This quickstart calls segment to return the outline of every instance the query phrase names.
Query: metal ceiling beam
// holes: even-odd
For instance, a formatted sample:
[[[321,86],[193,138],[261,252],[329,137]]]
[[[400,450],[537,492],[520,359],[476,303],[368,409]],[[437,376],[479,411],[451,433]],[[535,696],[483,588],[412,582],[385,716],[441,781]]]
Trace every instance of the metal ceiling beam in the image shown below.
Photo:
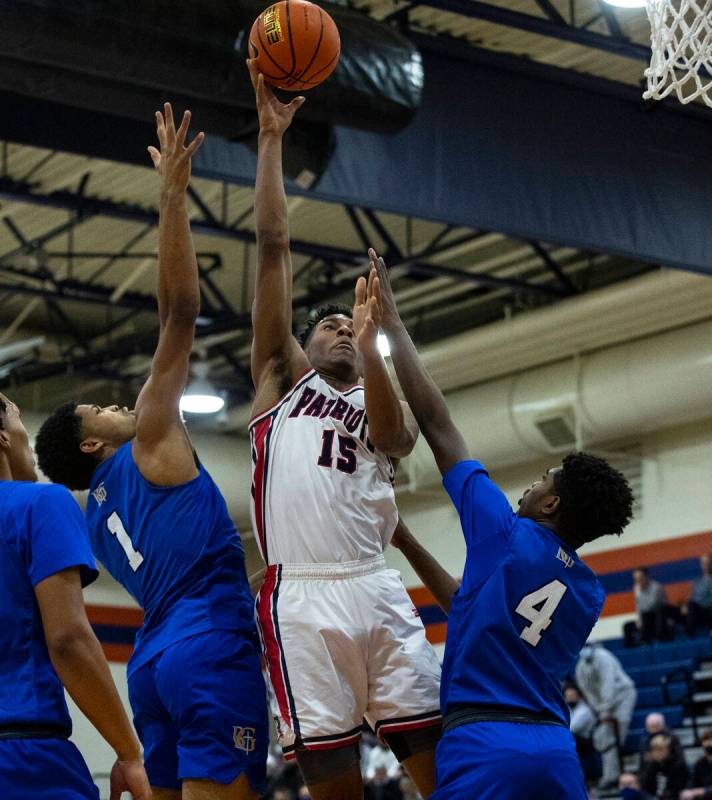
[[[89,216],[100,215],[123,219],[130,221],[158,225],[158,212],[153,209],[135,204],[120,203],[93,196],[84,196],[68,191],[57,191],[49,193],[38,192],[29,184],[7,178],[0,178],[0,197],[13,201],[30,203],[80,212],[80,222]],[[296,239],[291,239],[290,244],[291,252],[351,265],[365,263],[366,256],[364,252],[328,246]],[[224,237],[254,244],[256,240],[255,232],[235,229],[214,219],[193,220],[190,225],[194,233]],[[69,222],[57,229],[55,236],[71,227],[77,222]],[[0,259],[13,257],[18,251],[13,251]]]
[[[495,6],[476,0],[433,0],[429,2],[419,2],[414,5],[431,7],[474,19],[480,19],[488,22],[574,43],[580,45],[613,53],[633,59],[649,62],[651,54],[649,48],[626,39],[605,35],[559,23],[548,19],[510,10],[499,6]]]

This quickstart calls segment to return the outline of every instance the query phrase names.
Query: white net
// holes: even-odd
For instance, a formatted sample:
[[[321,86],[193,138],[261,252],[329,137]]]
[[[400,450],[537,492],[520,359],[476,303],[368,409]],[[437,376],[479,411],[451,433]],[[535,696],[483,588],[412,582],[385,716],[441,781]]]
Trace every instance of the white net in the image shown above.
[[[647,99],[663,99],[674,92],[682,103],[687,103],[700,99],[712,108],[712,0],[647,0],[647,11],[650,22],[652,55],[650,67],[646,70],[647,88],[643,96]]]

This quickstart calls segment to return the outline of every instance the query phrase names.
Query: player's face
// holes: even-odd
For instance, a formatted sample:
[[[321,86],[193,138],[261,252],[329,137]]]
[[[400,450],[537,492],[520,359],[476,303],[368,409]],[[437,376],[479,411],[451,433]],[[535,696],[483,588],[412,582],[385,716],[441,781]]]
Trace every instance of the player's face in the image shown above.
[[[22,422],[19,408],[8,398],[0,393],[0,397],[4,402],[7,409],[3,419],[2,435],[12,476],[14,480],[35,482],[38,478],[35,468],[35,463],[27,432]]]
[[[531,487],[524,491],[523,495],[518,502],[519,507],[518,516],[529,518],[535,518],[539,516],[539,511],[541,507],[546,501],[546,499],[556,495],[554,480],[554,476],[561,468],[556,466],[543,474],[541,478],[533,483]]]
[[[83,404],[77,406],[76,412],[81,419],[81,431],[84,439],[98,440],[110,446],[117,447],[125,443],[134,437],[136,432],[136,420],[135,413],[126,407],[120,407],[116,405],[102,407],[95,404]]]
[[[340,375],[346,372],[353,372],[358,378],[358,352],[351,318],[338,314],[327,317],[320,321],[310,336],[307,346],[307,354],[312,365],[318,372],[332,372]]]

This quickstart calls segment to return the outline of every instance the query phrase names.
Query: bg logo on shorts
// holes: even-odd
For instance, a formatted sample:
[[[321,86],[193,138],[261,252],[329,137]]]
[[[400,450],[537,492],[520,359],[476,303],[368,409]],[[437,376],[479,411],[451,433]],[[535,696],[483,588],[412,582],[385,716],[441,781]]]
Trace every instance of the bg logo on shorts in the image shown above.
[[[235,748],[240,749],[248,753],[254,751],[256,746],[256,729],[253,727],[245,727],[233,726],[233,739]]]

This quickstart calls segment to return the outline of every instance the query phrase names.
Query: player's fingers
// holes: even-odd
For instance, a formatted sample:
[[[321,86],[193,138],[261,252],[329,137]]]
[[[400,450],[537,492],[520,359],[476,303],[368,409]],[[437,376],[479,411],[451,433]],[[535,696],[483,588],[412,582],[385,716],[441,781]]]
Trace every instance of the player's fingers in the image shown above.
[[[293,116],[304,103],[306,99],[304,96],[299,96],[290,102],[287,106],[287,110],[290,111]]]
[[[195,154],[202,144],[205,138],[204,132],[199,132],[194,139],[188,146],[186,149],[186,153],[190,158]]]
[[[164,111],[167,139],[170,145],[175,139],[175,125],[171,103],[167,102],[164,105]]]
[[[255,91],[257,90],[258,72],[256,63],[254,59],[247,59],[246,63],[252,84]]]
[[[191,113],[189,110],[185,110],[181,123],[176,135],[176,146],[179,148],[183,146],[185,141],[191,118]]]
[[[166,144],[166,138],[165,121],[163,116],[160,111],[156,111],[155,113],[157,129],[157,135],[160,145],[163,150]]]
[[[155,168],[158,169],[160,165],[161,157],[160,153],[154,146],[150,146],[147,148],[152,161]]]
[[[368,273],[367,280],[367,290],[366,294],[367,298],[370,298],[372,293],[372,288],[374,272],[371,268]]]
[[[374,276],[371,293],[372,297],[375,299],[380,315],[381,309],[382,301],[380,279],[375,273]]]
[[[363,305],[366,300],[366,279],[362,276],[358,278],[355,289],[355,305]]]

